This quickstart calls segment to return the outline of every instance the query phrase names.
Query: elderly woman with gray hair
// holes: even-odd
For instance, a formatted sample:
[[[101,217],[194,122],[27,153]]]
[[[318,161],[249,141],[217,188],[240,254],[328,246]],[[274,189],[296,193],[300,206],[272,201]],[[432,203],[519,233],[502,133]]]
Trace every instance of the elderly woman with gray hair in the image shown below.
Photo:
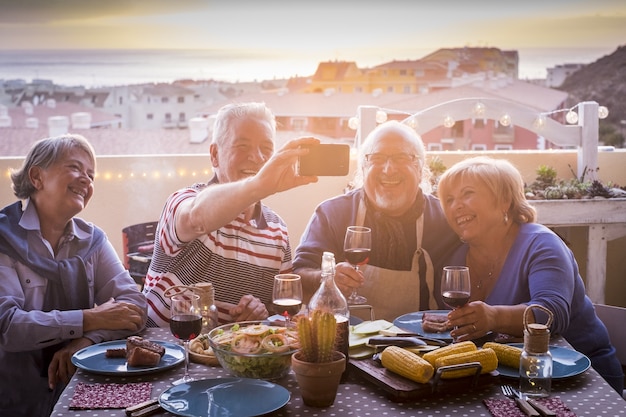
[[[11,173],[14,193],[20,200],[0,210],[0,380],[4,382],[0,401],[0,416],[48,416],[64,387],[75,370],[70,358],[78,350],[93,344],[126,337],[143,329],[146,321],[146,301],[101,229],[75,216],[83,210],[93,195],[96,159],[93,149],[84,137],[70,134],[37,141],[27,155],[21,168]]]

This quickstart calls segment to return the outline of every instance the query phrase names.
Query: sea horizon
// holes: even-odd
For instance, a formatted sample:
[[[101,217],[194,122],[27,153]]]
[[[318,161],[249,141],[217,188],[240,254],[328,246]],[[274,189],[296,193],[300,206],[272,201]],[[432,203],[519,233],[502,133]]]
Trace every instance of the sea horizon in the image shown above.
[[[20,79],[30,82],[34,80],[50,80],[58,85],[71,86],[83,86],[90,88],[148,83],[171,82],[184,79],[199,80],[212,80],[226,82],[252,82],[312,76],[320,62],[339,61],[353,61],[360,68],[369,68],[396,60],[418,60],[441,48],[423,48],[414,50],[414,57],[396,57],[391,59],[368,57],[361,59],[318,59],[314,57],[300,58],[292,56],[276,56],[257,54],[244,55],[236,51],[190,49],[104,49],[0,50],[0,80],[13,80]],[[585,64],[591,63],[616,50],[611,48],[519,48],[519,80],[545,79],[548,68],[560,65],[576,63]]]

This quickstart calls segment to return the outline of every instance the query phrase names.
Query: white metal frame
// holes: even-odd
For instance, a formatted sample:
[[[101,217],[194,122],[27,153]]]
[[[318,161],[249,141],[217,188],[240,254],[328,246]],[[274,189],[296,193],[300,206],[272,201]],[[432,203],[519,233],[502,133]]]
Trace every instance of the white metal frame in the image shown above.
[[[421,135],[443,124],[444,117],[448,116],[456,120],[463,120],[475,117],[498,120],[505,114],[509,115],[512,124],[529,130],[545,138],[558,146],[576,147],[578,151],[577,172],[579,179],[584,175],[586,179],[597,179],[599,122],[598,112],[599,106],[597,102],[583,102],[578,105],[578,123],[574,125],[563,124],[549,117],[541,117],[542,123],[537,123],[541,112],[521,104],[501,99],[477,97],[459,99],[441,103],[421,111],[417,111],[404,120]],[[594,303],[605,303],[605,291],[607,243],[611,240],[626,236],[626,214],[622,212],[620,202],[606,202],[620,211],[619,215],[611,219],[595,217],[581,225],[588,226],[587,266],[586,270],[587,292]],[[359,121],[355,144],[358,147],[369,133],[377,126],[376,115],[381,110],[388,111],[375,106],[359,106],[357,114]],[[564,219],[544,222],[539,215],[539,222],[553,226],[571,226],[571,221]],[[473,114],[477,103],[482,103],[480,115]]]

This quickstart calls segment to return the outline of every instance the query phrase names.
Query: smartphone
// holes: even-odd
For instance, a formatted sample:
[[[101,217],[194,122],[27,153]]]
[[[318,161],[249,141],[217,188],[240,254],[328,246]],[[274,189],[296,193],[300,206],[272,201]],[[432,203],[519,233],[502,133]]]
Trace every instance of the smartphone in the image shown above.
[[[298,167],[298,174],[304,176],[343,176],[348,175],[349,171],[350,157],[350,146],[346,144],[318,144],[306,146],[309,150],[309,153],[299,158]]]

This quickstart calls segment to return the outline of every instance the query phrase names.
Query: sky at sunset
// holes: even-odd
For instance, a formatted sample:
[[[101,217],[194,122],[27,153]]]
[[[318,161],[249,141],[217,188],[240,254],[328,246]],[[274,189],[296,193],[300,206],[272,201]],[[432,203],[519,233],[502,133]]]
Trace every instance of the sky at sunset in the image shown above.
[[[130,49],[155,48],[214,49],[242,56],[289,57],[321,61],[333,59],[355,61],[362,66],[374,65],[393,59],[420,59],[424,50],[446,47],[485,46],[505,49],[542,48],[603,48],[608,54],[626,42],[626,0],[521,0],[517,1],[459,0],[448,1],[394,0],[369,1],[337,0],[300,1],[257,0],[0,0],[0,50],[126,48]]]

